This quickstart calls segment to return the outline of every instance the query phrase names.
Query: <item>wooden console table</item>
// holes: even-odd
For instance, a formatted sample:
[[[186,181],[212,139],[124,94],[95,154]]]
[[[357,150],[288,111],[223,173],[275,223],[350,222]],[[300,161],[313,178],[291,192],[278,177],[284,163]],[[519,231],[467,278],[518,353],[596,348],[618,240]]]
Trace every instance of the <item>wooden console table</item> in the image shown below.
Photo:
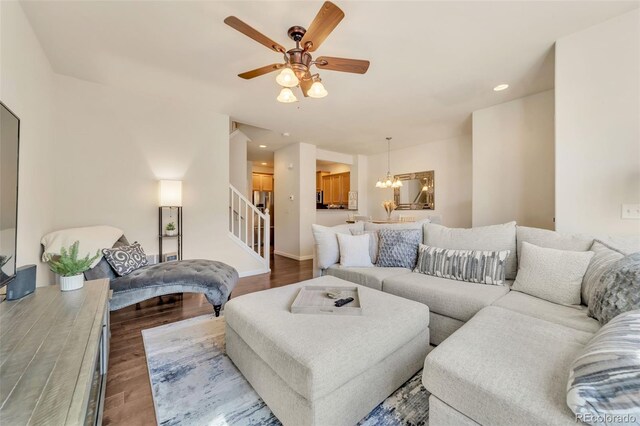
[[[34,293],[16,301],[6,301],[0,304],[0,423],[10,425],[42,424],[61,425],[99,425],[101,421],[108,362],[109,338],[109,280],[87,281],[82,289],[62,293],[57,285],[37,288]]]

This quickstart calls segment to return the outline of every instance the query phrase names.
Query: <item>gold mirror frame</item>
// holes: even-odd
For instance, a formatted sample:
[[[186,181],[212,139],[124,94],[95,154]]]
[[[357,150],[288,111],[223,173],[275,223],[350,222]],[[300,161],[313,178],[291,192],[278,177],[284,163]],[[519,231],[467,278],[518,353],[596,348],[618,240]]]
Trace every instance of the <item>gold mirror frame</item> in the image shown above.
[[[394,200],[397,206],[397,210],[435,210],[435,174],[433,170],[431,171],[427,171],[395,175],[394,177],[402,181],[419,180],[423,181],[423,186],[426,186],[426,202],[422,203],[415,202],[411,203],[400,203],[400,192],[401,188],[394,188]]]

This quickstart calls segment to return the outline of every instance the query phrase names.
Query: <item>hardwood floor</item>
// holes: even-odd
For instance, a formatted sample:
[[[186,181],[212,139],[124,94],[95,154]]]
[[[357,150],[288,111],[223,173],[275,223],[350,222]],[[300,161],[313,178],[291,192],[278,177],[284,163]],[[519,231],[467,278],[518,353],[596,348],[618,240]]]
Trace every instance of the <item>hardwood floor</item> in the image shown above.
[[[155,414],[142,337],[141,330],[201,315],[212,313],[212,307],[201,294],[184,294],[184,296],[163,296],[163,303],[157,298],[141,303],[140,310],[132,306],[111,313],[111,340],[107,378],[106,397],[103,425],[156,425]],[[240,279],[231,297],[298,282],[312,277],[312,260],[300,262],[276,255],[271,258],[272,273]]]

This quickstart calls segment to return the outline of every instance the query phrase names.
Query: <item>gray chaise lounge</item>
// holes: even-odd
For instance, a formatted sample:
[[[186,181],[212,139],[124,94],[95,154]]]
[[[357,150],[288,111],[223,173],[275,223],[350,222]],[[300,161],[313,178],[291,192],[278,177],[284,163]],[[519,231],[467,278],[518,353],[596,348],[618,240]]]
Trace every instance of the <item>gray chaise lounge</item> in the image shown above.
[[[215,315],[219,316],[221,308],[228,300],[239,279],[238,273],[233,267],[221,262],[201,259],[166,262],[142,267],[125,276],[118,277],[104,257],[94,268],[85,272],[85,278],[89,280],[105,278],[110,279],[110,286],[113,291],[113,296],[110,303],[110,310],[113,311],[159,296],[178,293],[202,293],[213,306]],[[123,236],[114,246],[128,244]]]

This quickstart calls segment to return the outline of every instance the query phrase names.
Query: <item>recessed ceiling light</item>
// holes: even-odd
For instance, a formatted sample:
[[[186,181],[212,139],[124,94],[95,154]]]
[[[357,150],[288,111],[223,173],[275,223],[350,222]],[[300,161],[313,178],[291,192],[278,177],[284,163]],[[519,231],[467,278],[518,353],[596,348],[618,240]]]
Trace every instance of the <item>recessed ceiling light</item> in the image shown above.
[[[265,148],[268,146],[264,145],[260,144],[262,145],[259,145],[259,148]]]
[[[261,165],[265,166],[269,164],[265,162],[263,162],[262,161]]]
[[[502,91],[507,89],[508,87],[509,89],[509,84],[499,84],[492,89],[497,92],[498,91]]]
[[[287,137],[291,136],[290,135],[290,133],[289,132],[286,132],[282,133],[282,136]]]

